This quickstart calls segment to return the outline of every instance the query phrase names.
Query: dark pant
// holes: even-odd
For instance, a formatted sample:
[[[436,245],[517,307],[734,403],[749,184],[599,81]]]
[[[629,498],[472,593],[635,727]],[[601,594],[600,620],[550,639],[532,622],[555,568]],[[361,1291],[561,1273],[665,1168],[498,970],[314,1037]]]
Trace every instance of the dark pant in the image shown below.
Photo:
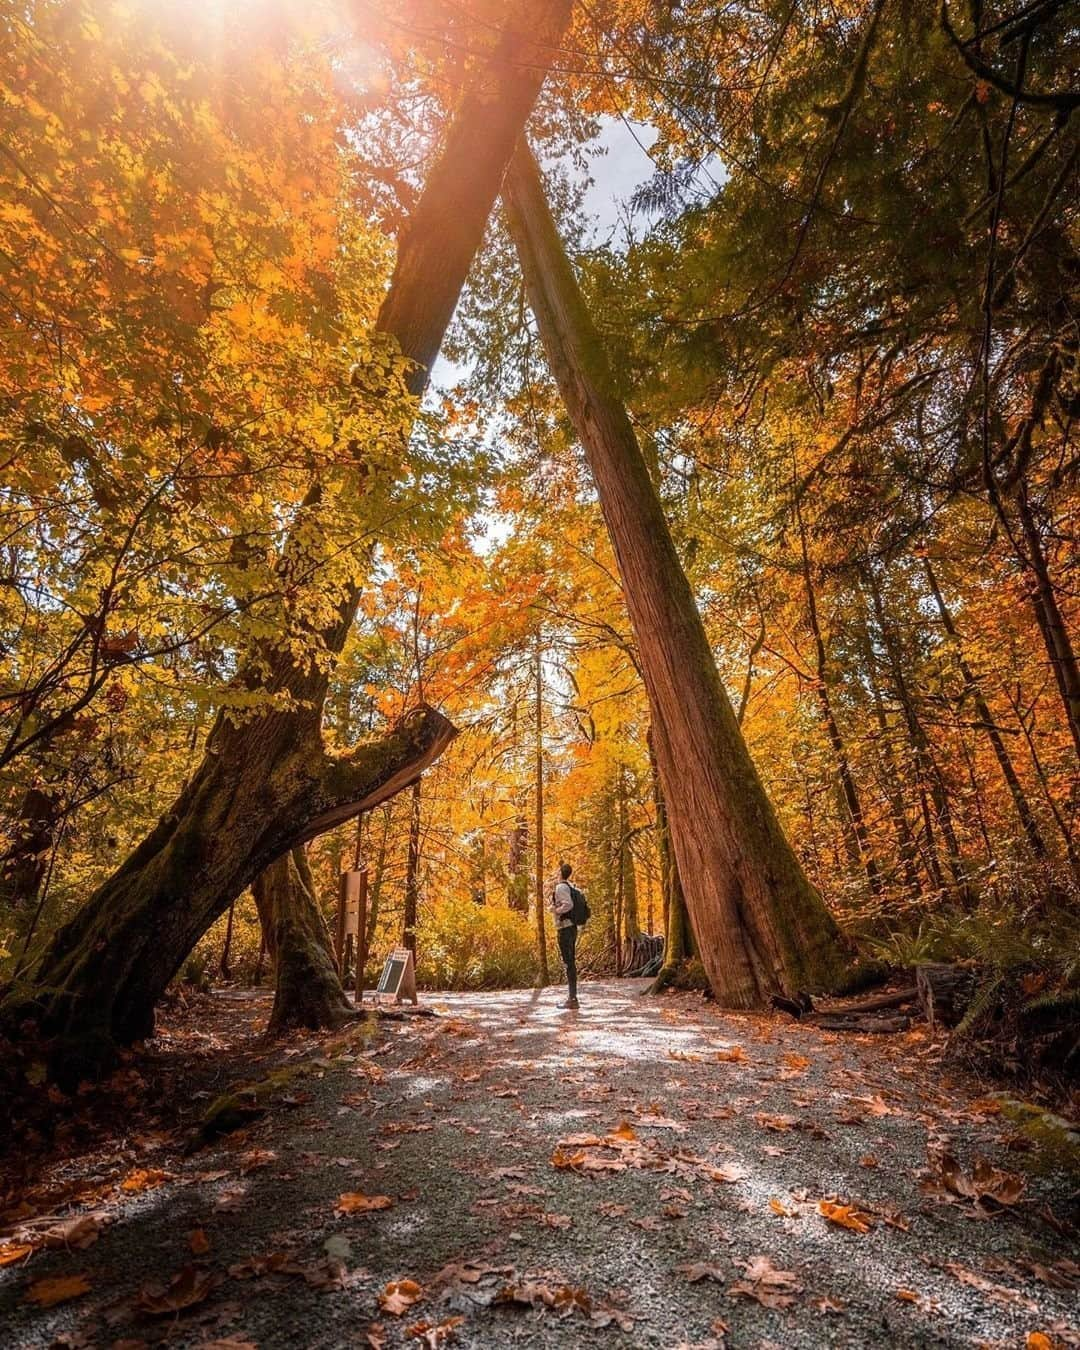
[[[569,999],[576,999],[577,991],[576,952],[577,928],[574,924],[557,930],[558,945],[563,962],[566,968]]]

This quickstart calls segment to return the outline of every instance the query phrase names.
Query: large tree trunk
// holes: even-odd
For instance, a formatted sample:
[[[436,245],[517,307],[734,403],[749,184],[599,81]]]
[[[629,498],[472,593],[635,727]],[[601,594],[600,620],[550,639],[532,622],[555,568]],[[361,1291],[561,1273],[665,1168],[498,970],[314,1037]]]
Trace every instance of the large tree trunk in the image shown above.
[[[260,872],[283,853],[409,786],[453,738],[451,723],[429,709],[339,761],[327,756],[322,744],[321,718],[329,677],[325,659],[318,670],[295,661],[286,642],[255,653],[238,678],[243,687],[278,696],[288,710],[257,711],[238,723],[220,716],[209,738],[205,759],[178,800],[146,840],[55,937],[37,970],[32,998],[13,990],[3,1010],[8,1021],[33,1016],[53,1039],[53,1066],[69,1079],[112,1057],[116,1043],[129,1043],[152,1030],[154,1006],[173,974],[207,927]],[[542,6],[522,4],[515,16],[523,31],[507,31],[464,95],[403,239],[376,328],[394,338],[413,365],[409,387],[421,393],[482,235],[505,171],[569,16],[572,0],[549,0]],[[319,637],[330,658],[341,653],[360,597],[355,588],[341,598],[336,622]],[[287,557],[303,553],[298,540],[287,546]]]
[[[275,973],[275,998],[267,1033],[274,1036],[294,1027],[315,1030],[337,1026],[357,1013],[342,989],[333,953],[329,932],[315,896],[312,876],[304,848],[298,847],[280,857],[255,880],[252,890]]]
[[[838,929],[806,878],[782,830],[745,747],[658,496],[549,209],[536,163],[523,139],[514,158],[503,197],[529,295],[553,374],[587,455],[618,564],[653,717],[657,758],[687,907],[710,982],[719,1001],[733,1007],[760,1007],[781,987],[829,987],[841,978],[846,962]]]

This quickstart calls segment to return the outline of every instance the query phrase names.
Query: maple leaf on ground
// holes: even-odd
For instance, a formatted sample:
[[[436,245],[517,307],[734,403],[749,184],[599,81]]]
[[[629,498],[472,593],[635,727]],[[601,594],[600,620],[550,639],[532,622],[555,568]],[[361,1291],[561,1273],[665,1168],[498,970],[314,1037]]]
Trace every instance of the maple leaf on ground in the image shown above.
[[[201,1269],[189,1264],[185,1266],[167,1282],[149,1282],[141,1287],[135,1299],[135,1306],[139,1311],[152,1316],[170,1315],[203,1302],[222,1279],[220,1273]]]
[[[943,1148],[928,1154],[928,1169],[921,1184],[924,1192],[949,1201],[954,1197],[972,1200],[977,1207],[985,1208],[987,1204],[1004,1208],[1012,1207],[1020,1200],[1026,1188],[1026,1181],[1022,1176],[994,1167],[986,1158],[976,1156],[970,1175],[966,1174],[951,1149]]]
[[[713,1057],[715,1062],[748,1063],[749,1059],[742,1045],[733,1045],[728,1047],[717,1050]]]
[[[777,1215],[783,1217],[797,1217],[797,1211],[788,1209],[778,1198],[772,1197],[769,1201],[769,1208]]]
[[[335,1207],[335,1213],[345,1215],[361,1214],[384,1210],[391,1208],[394,1200],[385,1195],[367,1196],[361,1192],[340,1194]]]
[[[88,1278],[82,1274],[67,1276],[42,1278],[32,1283],[27,1290],[24,1301],[33,1303],[42,1308],[48,1308],[84,1295],[91,1289]]]
[[[726,1273],[721,1266],[706,1262],[688,1262],[675,1267],[676,1272],[684,1275],[689,1282],[697,1283],[706,1279],[721,1282],[726,1278]]]
[[[135,1194],[159,1187],[173,1178],[171,1173],[158,1169],[135,1169],[124,1177],[120,1184],[121,1191],[128,1194]]]
[[[0,1268],[22,1261],[33,1253],[33,1248],[31,1244],[23,1242],[5,1242],[0,1244]]]
[[[755,1255],[745,1262],[739,1262],[745,1273],[745,1278],[730,1286],[727,1291],[729,1296],[751,1298],[767,1308],[782,1309],[791,1306],[803,1287],[794,1273],[777,1269],[766,1255]]]
[[[425,1292],[421,1285],[410,1279],[389,1282],[379,1296],[378,1300],[380,1308],[385,1312],[394,1316],[400,1316],[409,1308],[424,1298]]]
[[[870,1215],[854,1206],[822,1200],[818,1204],[819,1213],[833,1224],[861,1234],[869,1233],[873,1226],[872,1219]]]
[[[456,1337],[456,1330],[465,1320],[463,1315],[455,1315],[437,1324],[426,1321],[417,1322],[406,1328],[405,1335],[418,1340],[424,1345],[434,1350]]]

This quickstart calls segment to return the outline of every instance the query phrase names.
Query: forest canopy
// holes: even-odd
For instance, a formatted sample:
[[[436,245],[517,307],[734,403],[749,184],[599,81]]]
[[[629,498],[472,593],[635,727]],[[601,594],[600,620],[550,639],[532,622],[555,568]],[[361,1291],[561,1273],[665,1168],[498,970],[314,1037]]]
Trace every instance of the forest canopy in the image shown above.
[[[154,1006],[175,975],[253,978],[291,933],[282,916],[298,897],[332,923],[341,871],[367,865],[371,961],[405,938],[433,987],[530,985],[558,959],[546,908],[558,862],[574,861],[594,912],[579,961],[594,974],[634,968],[644,935],[667,935],[667,971],[745,1007],[801,984],[836,987],[870,960],[968,959],[1039,974],[1033,992],[1075,995],[1080,781],[1077,110],[1075,13],[1060,0],[966,5],[925,0],[741,4],[460,0],[42,0],[0,16],[0,972],[17,1019],[33,1010],[80,1066],[150,1031]],[[632,140],[651,163],[632,181],[609,182],[603,153]],[[618,216],[596,223],[590,173],[619,196]]]

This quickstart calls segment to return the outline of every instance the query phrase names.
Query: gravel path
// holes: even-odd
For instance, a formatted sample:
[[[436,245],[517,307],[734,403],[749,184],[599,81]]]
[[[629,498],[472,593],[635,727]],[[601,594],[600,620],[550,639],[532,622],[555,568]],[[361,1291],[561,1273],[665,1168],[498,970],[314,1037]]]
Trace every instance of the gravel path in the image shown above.
[[[585,984],[579,1013],[558,1010],[559,990],[426,997],[440,1017],[389,1023],[313,1060],[259,1123],[188,1156],[149,1151],[128,1162],[129,1194],[104,1177],[82,1211],[105,1225],[86,1249],[44,1250],[0,1270],[0,1341],[6,1346],[259,1346],[746,1346],[1080,1346],[1079,1252],[1068,1227],[1069,1179],[1031,1170],[1038,1157],[1015,1151],[1015,1128],[973,1087],[947,1082],[925,1037],[843,1038],[769,1019],[725,1015],[693,996],[642,999],[635,981]],[[46,1309],[26,1301],[42,1280],[85,1277],[86,1291]],[[982,1187],[1013,1202],[1004,1207],[963,1195],[977,1154],[1021,1180],[982,1173]],[[937,1195],[920,1188],[929,1149],[948,1150],[957,1161]],[[335,1207],[346,1194],[389,1197],[389,1207],[342,1214]],[[837,1211],[854,1229],[826,1220],[820,1201],[854,1207]]]

